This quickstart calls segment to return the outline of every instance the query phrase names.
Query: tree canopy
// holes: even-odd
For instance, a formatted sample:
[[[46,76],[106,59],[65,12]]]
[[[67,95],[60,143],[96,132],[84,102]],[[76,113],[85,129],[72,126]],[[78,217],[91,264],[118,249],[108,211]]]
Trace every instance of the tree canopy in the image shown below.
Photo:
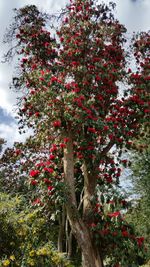
[[[122,152],[132,148],[133,140],[141,134],[143,124],[148,123],[149,118],[150,52],[149,48],[150,34],[143,32],[134,36],[132,41],[130,50],[125,48],[126,36],[126,30],[113,15],[115,4],[98,4],[94,1],[88,0],[75,0],[70,2],[60,14],[58,27],[51,26],[52,16],[44,15],[33,5],[16,10],[14,22],[6,36],[6,41],[14,41],[14,46],[7,52],[6,59],[17,52],[19,63],[19,75],[13,78],[13,86],[18,90],[22,90],[23,96],[18,103],[19,111],[20,132],[30,126],[34,131],[34,136],[29,139],[25,146],[18,145],[11,152],[13,163],[20,167],[22,172],[26,177],[26,183],[32,192],[31,202],[38,205],[42,205],[60,213],[59,219],[60,231],[58,235],[59,239],[58,250],[67,252],[69,257],[74,256],[70,244],[74,241],[80,249],[80,260],[83,267],[100,267],[108,265],[115,266],[139,265],[139,257],[144,261],[145,255],[144,238],[136,235],[133,226],[127,223],[124,217],[123,209],[127,209],[128,203],[119,191],[119,178],[121,174],[122,164],[127,164],[127,159],[122,160]],[[137,67],[135,72],[128,66],[132,55],[135,59]],[[21,180],[22,174],[16,176]],[[7,158],[7,153],[3,156]]]

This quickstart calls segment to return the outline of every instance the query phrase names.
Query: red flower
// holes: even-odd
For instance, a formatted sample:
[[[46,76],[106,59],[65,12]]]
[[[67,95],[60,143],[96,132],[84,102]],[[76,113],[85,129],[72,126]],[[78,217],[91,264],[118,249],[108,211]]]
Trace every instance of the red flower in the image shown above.
[[[144,237],[140,237],[136,238],[139,248],[140,247],[141,247],[144,241]]]
[[[64,41],[64,37],[61,37],[60,40],[62,43]],[[57,34],[58,34],[58,33],[57,32]]]
[[[106,180],[108,183],[112,183],[113,181],[112,177],[110,176],[109,175],[106,179]]]
[[[15,152],[16,156],[20,155],[22,152],[20,149],[16,149]]]
[[[115,211],[117,212],[109,213],[108,216],[112,218],[113,217],[117,217],[121,215],[120,212],[121,211]]]
[[[43,179],[46,185],[47,184],[51,184],[51,181],[49,179],[45,178]]]
[[[109,134],[109,138],[111,141],[114,137],[114,135],[113,134]]]
[[[66,143],[69,142],[69,138],[65,137],[67,138],[64,138],[64,142]]]
[[[57,120],[58,121],[54,121],[53,124],[54,127],[60,127],[61,125],[61,121]]]
[[[122,143],[123,139],[121,138],[116,138],[117,142]]]
[[[53,144],[51,148],[50,147],[50,152],[58,151],[57,150],[57,145]]]
[[[96,133],[96,129],[91,127],[90,126],[87,130],[92,133]]]
[[[62,143],[60,145],[61,148],[65,148],[66,146],[66,144]]]
[[[22,58],[22,62],[25,63],[26,63],[28,59],[26,58]]]
[[[50,46],[49,45],[49,42],[45,42],[44,45],[46,47]]]
[[[96,81],[100,81],[101,79],[101,77],[97,75],[96,75],[95,79]]]
[[[44,170],[50,173],[53,173],[55,171],[51,168],[49,168],[45,167]]]
[[[40,116],[40,113],[39,112],[35,112],[35,116],[38,117]]]
[[[58,80],[58,78],[54,76],[52,77],[51,78],[51,82],[59,81]]]
[[[122,236],[124,237],[128,237],[129,235],[129,233],[128,232],[124,230],[123,232],[122,230]]]
[[[31,177],[33,177],[37,176],[40,172],[39,170],[31,170],[30,173],[29,173]]]
[[[103,130],[105,131],[109,130],[109,127],[108,126],[104,126]]]
[[[33,186],[37,185],[38,182],[36,180],[32,180],[31,183]]]
[[[55,188],[52,186],[48,186],[47,190],[48,188],[48,191],[51,191]]]
[[[80,64],[78,62],[74,61],[70,64],[73,66],[78,66]]]
[[[43,206],[43,204],[39,198],[35,199],[32,203],[32,205],[36,205],[41,204],[39,205]]]
[[[55,159],[55,155],[52,154],[49,156],[50,160],[54,160]]]

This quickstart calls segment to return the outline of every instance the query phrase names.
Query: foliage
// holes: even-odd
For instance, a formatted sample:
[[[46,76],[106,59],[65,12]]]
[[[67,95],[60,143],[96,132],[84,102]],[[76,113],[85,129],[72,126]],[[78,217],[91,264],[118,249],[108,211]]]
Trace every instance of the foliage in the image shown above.
[[[58,266],[58,264],[62,263],[64,267],[69,267],[74,266],[66,259],[66,255],[57,251],[54,246],[55,236],[54,232],[57,230],[57,226],[51,224],[51,228],[46,218],[43,217],[40,208],[35,208],[29,209],[25,204],[21,197],[17,197],[12,198],[8,195],[1,193],[0,198],[0,226],[1,224],[0,241],[0,266],[54,266]]]
[[[141,138],[139,142],[135,145],[137,150],[134,155],[133,160],[132,169],[133,173],[131,179],[133,187],[131,194],[133,194],[137,197],[134,200],[134,204],[128,215],[128,220],[131,221],[131,219],[134,223],[139,232],[145,237],[145,240],[146,246],[148,250],[148,256],[150,259],[150,234],[149,236],[150,230],[150,224],[149,220],[150,212],[150,201],[149,196],[150,188],[149,184],[150,176],[150,171],[149,173],[150,167],[150,153],[149,138],[148,131],[147,129],[145,136]]]
[[[145,260],[145,250],[143,237],[137,237],[133,227],[124,220],[122,210],[127,208],[128,204],[119,192],[118,188],[122,165],[127,165],[128,161],[121,158],[122,152],[131,148],[133,139],[138,138],[142,130],[141,125],[149,121],[149,87],[150,75],[149,71],[150,59],[149,43],[150,39],[149,33],[142,33],[134,36],[132,43],[132,52],[137,64],[137,71],[135,72],[128,68],[129,52],[125,51],[124,44],[126,40],[125,33],[127,29],[114,18],[113,11],[115,5],[98,4],[90,0],[75,0],[70,2],[60,15],[60,25],[53,36],[54,27],[50,29],[50,18],[41,12],[34,6],[27,6],[16,11],[14,23],[6,36],[6,41],[14,41],[15,45],[6,56],[8,60],[11,53],[18,53],[20,65],[20,72],[18,76],[13,78],[13,85],[18,90],[23,89],[24,97],[20,99],[19,105],[20,131],[25,130],[26,126],[34,129],[34,137],[29,139],[25,146],[19,145],[9,152],[11,169],[17,166],[17,178],[21,178],[23,173],[28,179],[24,182],[32,192],[31,202],[46,207],[64,214],[65,219],[60,216],[60,251],[64,251],[64,243],[68,243],[66,251],[69,255],[70,241],[73,235],[81,251],[83,260],[82,266],[91,267],[101,266],[104,259],[109,259],[111,266],[127,266],[127,264],[139,265],[139,257]],[[69,225],[65,239],[64,229],[66,225],[65,220]],[[7,160],[7,152],[3,159]],[[124,89],[120,90],[119,83]]]

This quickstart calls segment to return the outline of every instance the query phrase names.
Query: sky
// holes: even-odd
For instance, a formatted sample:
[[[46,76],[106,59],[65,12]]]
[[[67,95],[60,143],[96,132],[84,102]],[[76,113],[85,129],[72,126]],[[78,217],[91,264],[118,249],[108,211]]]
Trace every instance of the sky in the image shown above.
[[[7,142],[7,146],[12,146],[14,141],[24,141],[28,134],[23,135],[19,135],[17,121],[15,118],[16,114],[16,98],[18,97],[18,93],[13,92],[9,87],[13,75],[14,67],[14,63],[4,64],[0,63],[0,137],[3,137]],[[121,23],[125,25],[128,31],[129,35],[133,32],[142,31],[146,31],[150,29],[150,0],[114,0],[117,6],[115,13],[116,17],[120,20]],[[7,49],[7,45],[4,45],[2,41],[6,29],[13,20],[13,9],[23,7],[23,6],[33,4],[37,6],[41,11],[45,11],[50,13],[54,13],[64,7],[69,0],[42,0],[0,0],[0,48],[0,61],[1,63],[3,55]],[[109,0],[106,0],[104,2],[108,4]]]

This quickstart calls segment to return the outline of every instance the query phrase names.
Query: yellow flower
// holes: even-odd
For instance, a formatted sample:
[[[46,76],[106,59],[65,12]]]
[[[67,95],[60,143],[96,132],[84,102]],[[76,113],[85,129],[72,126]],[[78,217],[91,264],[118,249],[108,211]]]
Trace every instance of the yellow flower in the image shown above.
[[[32,249],[29,253],[29,256],[32,257],[35,255],[35,251],[33,250]]]
[[[3,266],[9,266],[10,265],[10,261],[7,259],[2,262],[3,264]]]
[[[22,218],[17,221],[20,223],[24,223],[24,219]]]
[[[42,248],[38,250],[36,254],[39,255],[45,256],[49,253],[48,252],[46,248]]]
[[[35,266],[35,261],[31,259],[30,259],[27,261],[30,266]]]
[[[15,260],[15,256],[13,255],[11,255],[10,258],[11,261],[14,261]]]
[[[52,257],[52,261],[56,264],[58,264],[62,262],[62,258],[63,259],[61,254],[59,253],[58,253],[53,256]]]

